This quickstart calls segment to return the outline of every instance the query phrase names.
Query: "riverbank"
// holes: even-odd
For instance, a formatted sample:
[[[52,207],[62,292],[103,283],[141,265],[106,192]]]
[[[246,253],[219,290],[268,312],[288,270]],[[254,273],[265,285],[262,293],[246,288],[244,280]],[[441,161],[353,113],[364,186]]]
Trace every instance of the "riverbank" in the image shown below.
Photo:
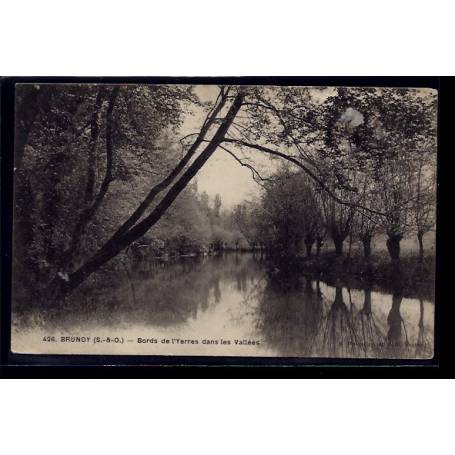
[[[348,257],[337,257],[332,253],[325,253],[317,257],[305,258],[297,258],[298,267],[301,273],[316,278],[332,283],[338,280],[345,285],[354,287],[360,285],[375,285],[392,292],[400,287],[404,295],[411,295],[422,294],[423,297],[434,299],[435,261],[433,256],[427,256],[421,264],[417,256],[411,255],[403,256],[398,263],[392,263],[387,254],[377,253],[368,260],[358,256]]]

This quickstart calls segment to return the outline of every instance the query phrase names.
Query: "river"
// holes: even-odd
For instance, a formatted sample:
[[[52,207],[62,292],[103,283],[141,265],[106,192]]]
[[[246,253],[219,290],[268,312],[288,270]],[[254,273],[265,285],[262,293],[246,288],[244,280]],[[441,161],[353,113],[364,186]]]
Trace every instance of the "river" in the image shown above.
[[[12,332],[13,352],[73,354],[124,354],[207,355],[327,358],[390,358],[407,359],[432,357],[434,340],[434,302],[415,297],[409,298],[397,293],[391,294],[376,288],[356,289],[332,285],[280,270],[264,259],[248,253],[229,253],[219,256],[182,258],[170,261],[150,261],[138,268],[125,267],[116,273],[113,285],[83,294],[58,311],[30,313],[27,318],[15,319]]]

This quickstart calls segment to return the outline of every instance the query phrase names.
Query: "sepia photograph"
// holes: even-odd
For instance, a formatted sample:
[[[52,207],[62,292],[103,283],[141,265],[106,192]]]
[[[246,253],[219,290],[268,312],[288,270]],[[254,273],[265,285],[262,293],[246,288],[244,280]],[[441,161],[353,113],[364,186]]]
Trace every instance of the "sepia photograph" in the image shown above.
[[[453,148],[454,20],[451,2],[384,2],[369,5],[358,0],[254,2],[165,1],[67,2],[21,0],[2,4],[0,76],[0,237],[0,430],[3,454],[80,455],[86,452],[111,455],[140,454],[153,448],[159,455],[292,454],[304,450],[312,455],[445,454],[453,447],[451,410],[455,407],[453,371],[451,222],[454,167],[450,160]]]
[[[328,359],[432,359],[435,354],[435,284],[438,91],[428,88],[326,86],[68,83],[20,83],[15,86],[14,174],[11,351],[18,354],[91,354]]]

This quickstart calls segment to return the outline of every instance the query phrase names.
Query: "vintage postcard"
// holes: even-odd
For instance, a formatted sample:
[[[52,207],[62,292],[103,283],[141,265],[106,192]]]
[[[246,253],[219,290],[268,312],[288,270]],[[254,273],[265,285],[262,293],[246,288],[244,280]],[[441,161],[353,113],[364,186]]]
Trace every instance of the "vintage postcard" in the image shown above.
[[[434,299],[437,126],[437,90],[421,88],[402,88],[306,86],[50,83],[20,83],[15,88],[15,130],[12,313],[11,348],[14,353],[39,354],[97,354],[375,359],[431,359],[434,355],[435,304]]]

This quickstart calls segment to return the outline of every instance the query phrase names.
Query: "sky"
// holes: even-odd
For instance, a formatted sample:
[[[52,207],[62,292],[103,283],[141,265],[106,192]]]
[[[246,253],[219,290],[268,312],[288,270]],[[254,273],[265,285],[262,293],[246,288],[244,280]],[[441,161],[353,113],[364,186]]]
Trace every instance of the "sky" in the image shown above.
[[[260,189],[259,185],[253,180],[250,170],[242,166],[230,155],[225,150],[218,148],[209,160],[198,173],[195,179],[197,182],[199,192],[206,191],[212,201],[216,194],[220,194],[223,208],[229,209],[246,199],[259,195]],[[189,116],[184,122],[182,129],[182,135],[197,131],[203,121],[204,116],[202,112],[195,112],[195,116]],[[213,101],[215,100],[219,90],[217,86],[196,86],[195,91],[202,101]]]
[[[212,200],[216,193],[220,194],[224,208],[231,208],[244,200],[258,195],[260,187],[252,178],[251,171],[237,163],[229,154],[222,149],[218,149],[203,168],[199,172],[196,178],[199,192],[206,191]]]

